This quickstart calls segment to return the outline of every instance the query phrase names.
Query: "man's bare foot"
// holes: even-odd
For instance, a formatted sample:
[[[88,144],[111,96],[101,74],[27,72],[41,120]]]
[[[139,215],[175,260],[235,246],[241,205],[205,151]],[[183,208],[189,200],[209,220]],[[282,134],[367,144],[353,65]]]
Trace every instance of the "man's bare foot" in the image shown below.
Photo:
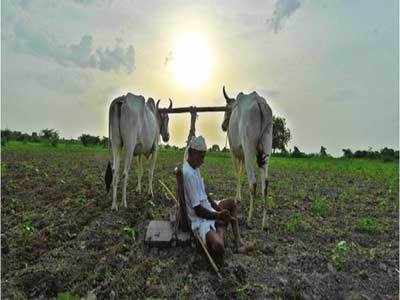
[[[237,252],[241,254],[246,254],[254,250],[255,248],[255,243],[253,242],[244,242],[242,241],[240,246],[237,248]]]

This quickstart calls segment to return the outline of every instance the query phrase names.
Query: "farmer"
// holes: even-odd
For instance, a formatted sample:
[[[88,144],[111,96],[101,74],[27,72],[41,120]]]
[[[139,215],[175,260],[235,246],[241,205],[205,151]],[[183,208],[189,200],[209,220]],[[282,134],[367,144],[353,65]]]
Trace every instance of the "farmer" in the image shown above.
[[[222,262],[225,249],[224,244],[224,233],[230,222],[234,233],[236,248],[239,253],[245,253],[250,250],[253,246],[243,242],[240,236],[237,215],[237,205],[232,199],[228,199],[216,202],[211,199],[206,193],[203,179],[200,174],[199,168],[203,163],[207,149],[205,141],[202,136],[194,137],[194,135],[188,143],[187,152],[187,158],[182,167],[184,188],[187,215],[190,221],[192,230],[197,231],[200,236],[207,246],[212,256],[220,262]]]

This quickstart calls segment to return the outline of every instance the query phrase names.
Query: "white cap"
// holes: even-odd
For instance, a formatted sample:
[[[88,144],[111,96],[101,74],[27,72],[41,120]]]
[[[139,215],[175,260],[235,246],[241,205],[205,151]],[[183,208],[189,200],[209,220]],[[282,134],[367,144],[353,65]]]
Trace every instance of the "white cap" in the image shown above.
[[[189,143],[189,148],[191,148],[200,151],[207,151],[207,147],[205,141],[205,140],[202,136],[198,136],[196,137],[192,137],[192,138]]]

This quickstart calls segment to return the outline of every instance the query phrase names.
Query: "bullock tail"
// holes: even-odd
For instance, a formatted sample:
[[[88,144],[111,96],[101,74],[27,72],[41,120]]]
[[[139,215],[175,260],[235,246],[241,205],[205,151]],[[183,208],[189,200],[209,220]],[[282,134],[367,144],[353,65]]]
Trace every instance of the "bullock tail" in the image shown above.
[[[121,96],[113,100],[113,101],[110,106],[109,113],[109,134],[108,149],[111,155],[113,155],[111,151],[112,147],[111,134],[111,123],[113,116],[115,113],[115,109],[117,109],[118,123],[119,137],[121,140],[121,147],[123,146],[123,142],[121,132],[120,124],[121,112],[121,108],[122,104],[125,99],[125,96]],[[113,177],[113,173],[110,160],[108,162],[104,178],[106,190],[106,195],[109,193]]]
[[[106,196],[109,193],[112,181],[113,176],[112,172],[111,163],[109,160],[107,167],[104,180],[105,178],[106,192]]]
[[[267,155],[264,151],[263,142],[264,138],[263,138],[272,121],[271,119],[271,122],[264,122],[264,115],[267,113],[264,105],[261,105],[259,101],[257,101],[257,104],[259,108],[260,112],[260,116],[261,124],[262,128],[261,128],[256,149],[257,151],[257,164],[260,168],[264,166],[266,162],[267,156]],[[269,129],[268,132],[269,134]]]

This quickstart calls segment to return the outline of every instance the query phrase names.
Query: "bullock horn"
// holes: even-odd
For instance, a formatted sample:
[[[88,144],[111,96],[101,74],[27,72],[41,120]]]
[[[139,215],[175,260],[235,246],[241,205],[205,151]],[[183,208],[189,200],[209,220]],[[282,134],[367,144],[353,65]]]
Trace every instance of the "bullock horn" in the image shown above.
[[[229,97],[226,92],[225,90],[225,86],[223,86],[223,94],[225,98],[228,103],[234,100],[234,99]]]
[[[169,97],[170,104],[168,108],[169,109],[173,108],[172,107],[172,101]]]
[[[156,104],[156,108],[158,111],[159,107],[159,104],[161,100],[159,99]]]

